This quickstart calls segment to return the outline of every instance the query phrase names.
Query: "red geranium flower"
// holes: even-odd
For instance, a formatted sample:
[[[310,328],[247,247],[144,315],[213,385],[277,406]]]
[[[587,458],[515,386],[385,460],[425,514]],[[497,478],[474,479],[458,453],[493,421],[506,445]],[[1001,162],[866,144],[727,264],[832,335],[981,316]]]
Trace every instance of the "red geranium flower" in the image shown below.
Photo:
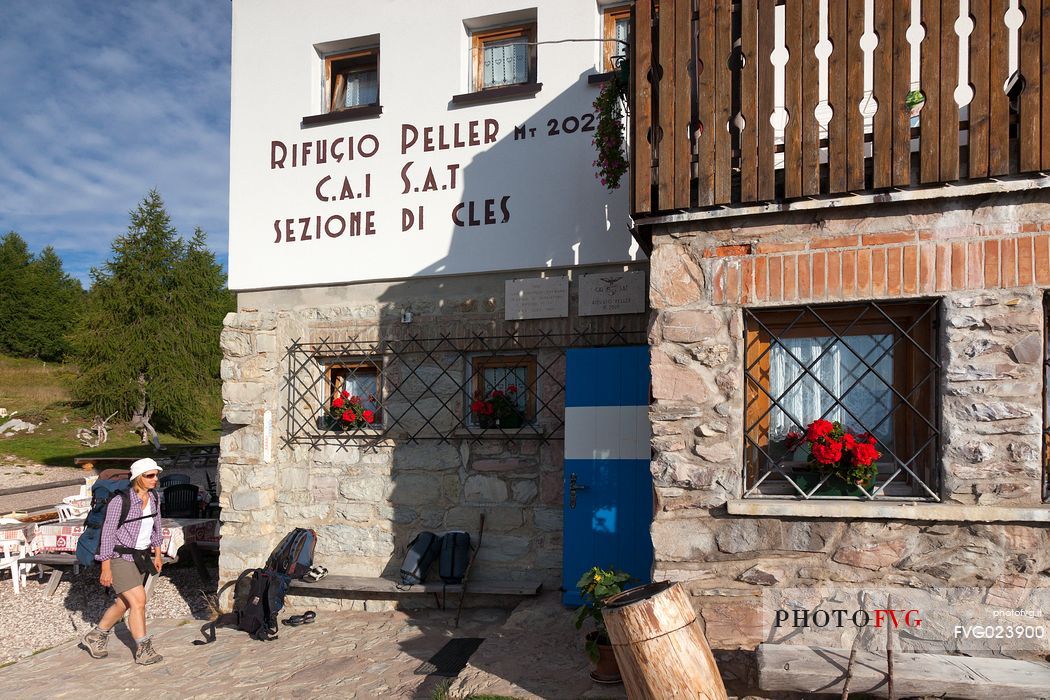
[[[852,452],[854,461],[857,466],[867,466],[871,464],[882,455],[870,444],[866,443],[857,443]]]
[[[375,420],[373,411],[367,409],[362,412],[362,416],[368,424],[372,424]]]
[[[792,430],[787,433],[785,437],[785,447],[790,450],[795,448],[802,442],[803,436],[800,432]]]
[[[355,395],[350,398],[350,404],[353,405],[359,405],[363,402],[362,401],[360,397]]]
[[[806,439],[811,442],[817,442],[820,438],[828,436],[834,428],[833,423],[824,419],[818,419],[812,422],[806,431]]]
[[[510,385],[506,388],[508,392],[514,394],[518,392],[518,389],[516,385]]]
[[[842,442],[834,440],[828,440],[825,442],[814,442],[811,447],[811,451],[814,458],[821,464],[830,465],[838,463],[842,457],[843,447]]]
[[[354,412],[348,410],[343,412],[342,416],[342,420],[348,422],[353,422],[356,417]]]
[[[346,399],[347,398],[350,396],[348,391],[342,391],[341,394],[342,398]]]
[[[344,404],[344,400],[340,397],[336,397],[332,402],[332,407],[336,409],[342,408]]]
[[[483,413],[487,404],[483,401],[479,400],[475,400],[471,405],[471,411],[475,413]]]

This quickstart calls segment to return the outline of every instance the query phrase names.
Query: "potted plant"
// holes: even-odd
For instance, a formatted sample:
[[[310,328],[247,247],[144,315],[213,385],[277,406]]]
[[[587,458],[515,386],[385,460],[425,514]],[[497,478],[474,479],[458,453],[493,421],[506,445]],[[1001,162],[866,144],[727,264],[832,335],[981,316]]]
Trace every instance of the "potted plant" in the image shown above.
[[[807,453],[806,466],[801,469],[796,469],[792,477],[803,490],[810,492],[826,476],[830,477],[820,488],[819,493],[823,495],[864,495],[858,486],[862,486],[869,492],[874,484],[878,469],[876,461],[882,454],[875,448],[876,438],[868,432],[857,434],[845,429],[840,422],[817,419],[807,426],[805,432],[790,431],[785,438],[785,447],[790,452],[802,447]]]
[[[905,101],[905,105],[908,109],[909,113],[909,127],[915,127],[919,125],[919,116],[925,100],[924,94],[919,90],[913,90],[908,93]]]
[[[486,397],[477,392],[471,405],[471,410],[479,427],[484,428],[500,427],[505,428],[518,428],[523,425],[524,419],[521,411],[518,406],[518,397],[519,391],[516,385],[509,385],[506,390],[492,389]]]
[[[574,622],[576,629],[581,629],[587,619],[594,620],[595,628],[586,635],[586,652],[595,666],[590,675],[594,681],[602,683],[620,683],[620,673],[605,625],[602,611],[604,599],[615,594],[622,592],[623,586],[630,578],[629,574],[614,569],[604,570],[596,566],[583,574],[576,585],[584,603],[574,613]]]
[[[376,416],[374,411],[364,407],[364,401],[360,396],[350,395],[347,391],[343,391],[338,395],[334,397],[327,410],[325,420],[327,429],[341,431],[371,427],[375,422]],[[370,396],[369,401],[374,402],[374,397]]]

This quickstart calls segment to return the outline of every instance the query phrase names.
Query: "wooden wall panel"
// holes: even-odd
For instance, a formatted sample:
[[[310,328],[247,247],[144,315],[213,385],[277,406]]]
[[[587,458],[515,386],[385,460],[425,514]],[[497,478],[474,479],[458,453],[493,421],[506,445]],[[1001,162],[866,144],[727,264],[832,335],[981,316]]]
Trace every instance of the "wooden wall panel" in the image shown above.
[[[658,167],[657,171],[658,191],[654,209],[659,210],[667,210],[673,206],[675,164],[674,160],[675,128],[675,100],[676,96],[675,71],[675,10],[676,2],[684,2],[688,0],[661,0],[659,4],[658,17],[659,34],[658,41],[658,55],[659,71],[657,120],[659,125],[657,147]]]
[[[758,198],[763,201],[775,199],[775,176],[774,167],[775,131],[770,120],[774,109],[774,69],[770,59],[774,46],[775,17],[774,12],[774,0],[759,0],[758,25],[758,94]]]
[[[633,7],[631,52],[632,106],[632,152],[631,175],[633,210],[637,213],[645,213],[652,210],[651,196],[652,174],[652,146],[650,139],[652,124],[652,93],[649,75],[652,65],[651,22],[651,0],[638,0]]]
[[[982,178],[988,175],[989,84],[990,10],[989,0],[976,0],[970,3],[970,13],[974,21],[974,27],[969,39],[969,80],[974,92],[969,108],[968,119],[968,178]]]
[[[788,49],[788,61],[785,67],[785,108],[788,113],[788,120],[784,133],[784,197],[790,199],[802,196],[802,52],[802,0],[785,0],[785,44]]]
[[[937,182],[940,177],[940,142],[938,133],[940,118],[939,86],[940,82],[940,46],[941,30],[940,3],[936,0],[928,0],[921,4],[922,23],[927,31],[920,45],[920,76],[921,88],[925,96],[925,102],[920,115],[920,182],[925,183]]]
[[[848,42],[846,1],[828,2],[828,37],[832,44],[832,52],[828,60],[828,101],[833,112],[833,116],[828,126],[828,190],[831,194],[847,191],[846,149],[848,104],[847,99],[847,76]]]
[[[759,138],[758,87],[760,59],[758,53],[758,4],[756,0],[741,3],[740,16],[740,24],[741,30],[740,43],[744,64],[740,72],[740,113],[745,123],[740,135],[740,198],[743,203],[758,200],[758,148]]]
[[[939,172],[940,180],[953,181],[959,179],[959,110],[954,94],[959,82],[959,38],[954,27],[959,11],[959,0],[941,0],[940,73],[939,99],[940,103],[939,149],[940,161]]]
[[[890,0],[874,0],[874,30],[879,40],[873,53],[873,93],[877,106],[872,125],[872,181],[874,189],[880,189],[892,186],[892,157],[893,153],[892,132],[895,97],[893,89],[893,49],[894,41],[892,4]]]
[[[803,48],[801,52],[802,56],[802,111],[801,115],[802,127],[802,194],[808,196],[820,193],[820,139],[819,124],[815,115],[815,110],[819,100],[819,63],[815,53],[815,47],[819,40],[819,0],[803,0],[802,33]]]
[[[698,206],[708,206],[714,204],[715,175],[715,141],[721,133],[715,127],[715,77],[717,67],[715,61],[715,0],[698,0],[697,40],[697,62],[696,66],[697,82],[698,117],[700,132],[696,140],[697,158],[697,198]]]

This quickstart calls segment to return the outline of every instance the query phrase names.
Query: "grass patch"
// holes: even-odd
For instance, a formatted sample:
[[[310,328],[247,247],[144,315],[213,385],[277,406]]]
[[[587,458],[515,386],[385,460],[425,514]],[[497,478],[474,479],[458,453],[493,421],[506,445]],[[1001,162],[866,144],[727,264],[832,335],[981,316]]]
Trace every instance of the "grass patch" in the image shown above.
[[[69,401],[71,397],[69,389],[77,371],[74,366],[57,363],[47,363],[39,360],[15,358],[0,356],[0,407],[6,408],[8,412],[17,411],[21,414],[34,413],[56,403]]]
[[[33,434],[23,433],[0,439],[0,455],[12,455],[25,461],[52,466],[74,466],[73,458],[90,456],[129,457],[148,456],[154,454],[152,446],[141,444],[139,434],[130,431],[127,425],[110,423],[108,442],[98,448],[86,448],[75,437],[77,429],[91,426],[94,417],[91,412],[71,402],[69,389],[76,375],[76,366],[0,356],[0,407],[19,412],[17,417],[38,424]],[[216,444],[221,433],[220,416],[221,406],[217,406],[212,429],[190,444],[166,434],[159,435],[162,444],[169,452],[199,444]]]

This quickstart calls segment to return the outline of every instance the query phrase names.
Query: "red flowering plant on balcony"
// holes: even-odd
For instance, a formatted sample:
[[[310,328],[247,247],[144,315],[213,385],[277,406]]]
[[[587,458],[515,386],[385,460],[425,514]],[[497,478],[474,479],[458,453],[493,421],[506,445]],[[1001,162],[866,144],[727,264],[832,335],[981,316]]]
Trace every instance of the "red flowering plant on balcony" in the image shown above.
[[[785,436],[785,446],[790,451],[804,445],[809,453],[806,464],[820,473],[833,475],[850,485],[871,485],[877,476],[876,460],[882,455],[875,447],[876,438],[867,432],[858,434],[846,430],[840,422],[817,419],[807,426],[805,432],[791,431]]]
[[[331,429],[346,430],[372,427],[376,420],[376,416],[374,411],[365,407],[363,398],[343,391],[333,399],[328,410],[328,418]],[[374,404],[375,396],[369,396],[368,400]]]

